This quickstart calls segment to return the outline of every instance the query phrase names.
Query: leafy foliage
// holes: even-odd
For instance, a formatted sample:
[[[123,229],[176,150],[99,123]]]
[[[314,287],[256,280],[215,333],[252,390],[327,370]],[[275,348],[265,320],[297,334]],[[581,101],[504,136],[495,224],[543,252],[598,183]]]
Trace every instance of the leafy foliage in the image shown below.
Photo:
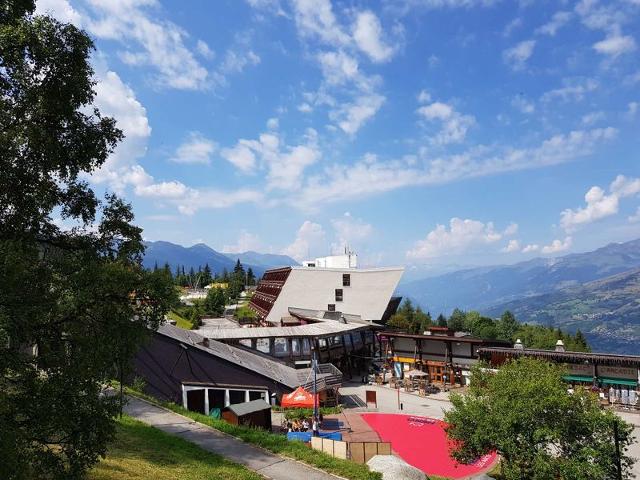
[[[455,331],[463,331],[480,338],[506,340],[512,342],[519,338],[527,348],[553,349],[558,340],[562,340],[568,350],[581,352],[590,351],[586,339],[579,329],[574,335],[549,327],[538,325],[520,324],[510,311],[505,311],[497,320],[484,316],[473,310],[465,312],[456,307],[448,319],[440,313],[435,323],[438,327],[446,326]],[[429,312],[425,313],[418,307],[414,307],[411,301],[407,298],[388,322],[389,326],[413,334],[422,333],[434,324]]]
[[[101,396],[102,387],[109,378],[125,376],[129,361],[150,328],[157,328],[171,301],[173,287],[161,272],[145,272],[140,266],[143,251],[141,230],[133,224],[132,208],[113,194],[100,201],[82,178],[101,167],[122,137],[113,119],[102,117],[92,104],[94,80],[88,59],[93,46],[89,37],[79,29],[44,16],[33,16],[34,1],[8,0],[0,4],[0,206],[0,426],[0,445],[3,460],[0,464],[0,479],[42,478],[55,479],[77,479],[106,452],[106,444],[115,431],[113,418],[119,409],[118,398]],[[51,218],[54,214],[70,226],[65,231]]]
[[[466,395],[451,394],[452,409],[445,413],[445,420],[449,425],[447,433],[456,446],[453,455],[459,461],[468,462],[491,451],[496,451],[502,456],[502,476],[507,480],[525,478],[535,480],[599,480],[616,478],[615,454],[613,432],[617,423],[622,453],[631,444],[632,426],[624,422],[611,411],[601,409],[596,395],[585,389],[578,389],[570,395],[562,379],[563,367],[528,358],[521,358],[506,364],[495,374],[477,365],[473,367],[471,387]],[[622,454],[623,478],[627,478],[633,462],[631,458]]]

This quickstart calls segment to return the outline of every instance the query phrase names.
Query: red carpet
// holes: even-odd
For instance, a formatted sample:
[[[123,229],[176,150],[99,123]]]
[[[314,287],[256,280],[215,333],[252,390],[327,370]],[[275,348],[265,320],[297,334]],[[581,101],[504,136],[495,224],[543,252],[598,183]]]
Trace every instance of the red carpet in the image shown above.
[[[407,462],[428,474],[449,477],[458,479],[483,472],[496,461],[496,453],[483,456],[470,465],[459,464],[449,456],[449,443],[444,430],[445,422],[424,417],[395,414],[383,414],[371,413],[362,415],[363,419],[378,433],[382,441],[390,442],[394,451]]]

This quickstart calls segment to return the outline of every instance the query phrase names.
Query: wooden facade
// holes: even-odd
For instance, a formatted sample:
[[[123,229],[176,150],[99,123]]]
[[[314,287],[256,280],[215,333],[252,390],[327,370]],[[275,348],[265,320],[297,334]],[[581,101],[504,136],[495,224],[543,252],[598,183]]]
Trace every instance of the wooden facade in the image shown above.
[[[490,340],[467,336],[457,337],[453,335],[420,335],[386,331],[378,334],[388,361],[394,363],[395,377],[402,376],[405,370],[414,369],[428,373],[428,382],[438,384],[461,385],[467,384],[465,379],[471,366],[479,361],[479,349],[484,346],[497,345],[502,347],[510,343],[498,340]]]

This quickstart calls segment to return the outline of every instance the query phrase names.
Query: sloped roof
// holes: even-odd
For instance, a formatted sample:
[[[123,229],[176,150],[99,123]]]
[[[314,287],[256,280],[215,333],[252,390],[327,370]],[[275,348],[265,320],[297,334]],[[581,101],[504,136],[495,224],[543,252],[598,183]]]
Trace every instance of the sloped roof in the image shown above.
[[[157,333],[198,349],[264,376],[290,388],[294,388],[308,381],[311,374],[311,369],[295,369],[266,356],[257,355],[252,352],[242,349],[214,340],[208,340],[208,346],[202,343],[208,339],[193,331],[187,330],[165,323],[158,328]],[[325,374],[318,374],[319,378]]]
[[[271,408],[269,404],[263,399],[258,399],[251,401],[237,404],[233,404],[228,407],[229,410],[233,412],[236,416],[240,417],[254,412],[266,410]]]

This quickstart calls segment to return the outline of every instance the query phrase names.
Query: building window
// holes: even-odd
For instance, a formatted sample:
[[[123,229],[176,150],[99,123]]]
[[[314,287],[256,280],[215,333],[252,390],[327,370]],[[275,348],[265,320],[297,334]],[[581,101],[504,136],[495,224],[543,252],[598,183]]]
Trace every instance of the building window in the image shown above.
[[[350,274],[343,274],[343,286],[350,286]]]
[[[343,301],[343,289],[335,289],[335,300],[336,302]]]
[[[336,307],[335,304],[328,304],[328,306],[327,310],[330,312],[334,312],[336,311]]]

